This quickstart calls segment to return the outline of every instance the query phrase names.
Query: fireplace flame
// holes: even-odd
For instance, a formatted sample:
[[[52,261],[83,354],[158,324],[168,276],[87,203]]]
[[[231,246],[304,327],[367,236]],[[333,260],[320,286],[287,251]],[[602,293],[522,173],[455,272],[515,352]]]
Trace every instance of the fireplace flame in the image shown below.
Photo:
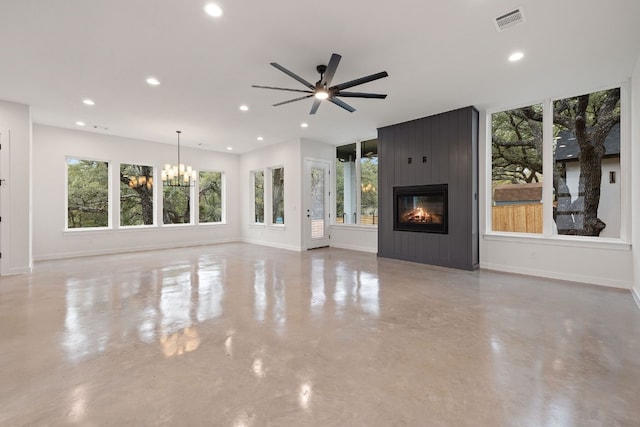
[[[409,223],[442,223],[441,215],[435,215],[431,214],[425,209],[421,207],[418,207],[406,212],[402,215],[402,222]]]

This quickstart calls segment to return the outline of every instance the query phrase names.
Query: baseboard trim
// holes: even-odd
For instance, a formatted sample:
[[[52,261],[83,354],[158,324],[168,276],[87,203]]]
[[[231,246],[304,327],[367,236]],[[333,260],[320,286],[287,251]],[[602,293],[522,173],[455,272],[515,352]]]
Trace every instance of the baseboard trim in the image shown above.
[[[481,263],[479,268],[483,269],[492,270],[510,273],[527,275],[539,277],[576,282],[615,288],[624,289],[631,289],[631,283],[620,280],[614,280],[607,278],[552,272],[541,270],[525,268],[516,268],[509,266],[499,264],[487,263]]]
[[[638,308],[639,310],[640,308],[640,295],[639,291],[635,288],[632,287],[631,289],[631,293],[636,304]]]
[[[376,254],[378,251],[377,252],[377,247],[375,248],[366,247],[351,245],[338,244],[330,243],[330,247],[335,248],[351,250],[370,253]]]
[[[52,254],[39,255],[34,257],[34,261],[50,261],[64,259],[87,257],[94,256],[119,254],[126,253],[133,253],[143,251],[149,251],[170,249],[203,246],[227,243],[241,242],[239,239],[217,239],[217,240],[194,242],[186,242],[144,246],[140,247],[135,247],[107,249],[89,251],[75,252],[77,251]]]
[[[241,242],[251,244],[262,246],[272,247],[274,248],[294,251],[299,252],[303,250],[301,247],[293,245],[282,244],[273,242],[262,241],[250,239],[242,239]]]

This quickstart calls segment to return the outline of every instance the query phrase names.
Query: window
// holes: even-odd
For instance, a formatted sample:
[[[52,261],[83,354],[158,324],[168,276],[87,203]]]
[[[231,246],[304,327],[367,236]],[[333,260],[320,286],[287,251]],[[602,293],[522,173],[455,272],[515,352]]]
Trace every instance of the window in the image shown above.
[[[350,224],[377,225],[378,215],[378,159],[377,140],[373,139],[337,147],[336,152],[336,224]]]
[[[284,224],[284,168],[282,167],[271,169],[272,175],[272,224]]]
[[[558,234],[587,236],[620,237],[621,204],[619,183],[610,182],[609,175],[620,171],[620,88],[611,89],[553,101],[553,125],[555,145],[554,158],[554,217]]]
[[[562,99],[549,100],[544,103],[498,113],[491,114],[492,160],[492,231],[543,233],[542,222],[543,212],[547,212],[547,218],[553,218],[553,222],[547,229],[546,234],[619,238],[621,234],[621,202],[620,179],[614,178],[621,175],[620,100],[620,87]],[[543,152],[550,163],[547,168],[549,194],[542,194],[543,176],[542,172]],[[543,136],[542,128],[553,131]]]
[[[212,172],[200,171],[199,176],[199,223],[219,223],[223,221],[222,190],[222,172]]]
[[[264,223],[264,171],[255,171],[252,173],[253,183],[253,204],[254,208],[253,213],[253,218],[255,223]]]
[[[105,162],[72,158],[67,158],[67,229],[90,228],[105,228],[110,226],[109,171],[109,164]]]
[[[189,224],[192,222],[191,209],[191,187],[179,187],[165,186],[163,189],[163,224],[167,225],[172,224]]]
[[[378,196],[377,192],[378,184],[378,161],[377,140],[361,141],[360,148],[360,169],[361,185],[360,222],[363,224],[376,225],[378,218]]]
[[[521,108],[495,113],[491,117],[492,141],[492,230],[497,231],[534,233],[542,233],[543,206],[542,201],[543,163],[542,150],[543,146],[542,123],[542,103]]]
[[[120,226],[154,225],[153,173],[153,167],[149,166],[129,164],[120,164]]]

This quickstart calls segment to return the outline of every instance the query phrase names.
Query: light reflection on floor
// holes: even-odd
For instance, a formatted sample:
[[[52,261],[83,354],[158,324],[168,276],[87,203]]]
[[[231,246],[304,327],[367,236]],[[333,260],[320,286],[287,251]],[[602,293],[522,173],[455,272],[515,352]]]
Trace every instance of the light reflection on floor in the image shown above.
[[[5,343],[0,354],[0,366],[6,367],[0,392],[0,425],[58,424],[102,425],[129,424],[136,413],[137,425],[392,425],[588,425],[632,425],[640,416],[640,315],[628,294],[615,290],[488,272],[462,272],[378,258],[374,255],[334,249],[324,249],[301,253],[241,244],[229,244],[152,253],[39,263],[34,274],[0,280],[0,331]]]

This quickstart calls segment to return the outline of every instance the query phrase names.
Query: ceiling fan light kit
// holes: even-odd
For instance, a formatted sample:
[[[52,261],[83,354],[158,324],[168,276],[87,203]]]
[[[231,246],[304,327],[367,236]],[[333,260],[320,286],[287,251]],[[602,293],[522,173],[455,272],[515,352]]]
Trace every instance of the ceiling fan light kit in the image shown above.
[[[278,106],[314,97],[314,101],[311,109],[310,114],[315,114],[323,100],[327,100],[332,103],[350,112],[354,112],[355,108],[342,101],[339,97],[363,98],[376,99],[385,99],[387,95],[383,94],[358,92],[345,92],[342,90],[383,78],[388,76],[388,72],[384,71],[332,86],[331,82],[341,59],[341,55],[333,53],[329,61],[328,65],[319,65],[315,68],[320,75],[320,79],[314,85],[301,77],[273,61],[271,65],[296,80],[307,88],[306,90],[257,85],[252,85],[252,87],[257,88],[304,93],[305,95],[285,101],[274,104],[272,106]]]

